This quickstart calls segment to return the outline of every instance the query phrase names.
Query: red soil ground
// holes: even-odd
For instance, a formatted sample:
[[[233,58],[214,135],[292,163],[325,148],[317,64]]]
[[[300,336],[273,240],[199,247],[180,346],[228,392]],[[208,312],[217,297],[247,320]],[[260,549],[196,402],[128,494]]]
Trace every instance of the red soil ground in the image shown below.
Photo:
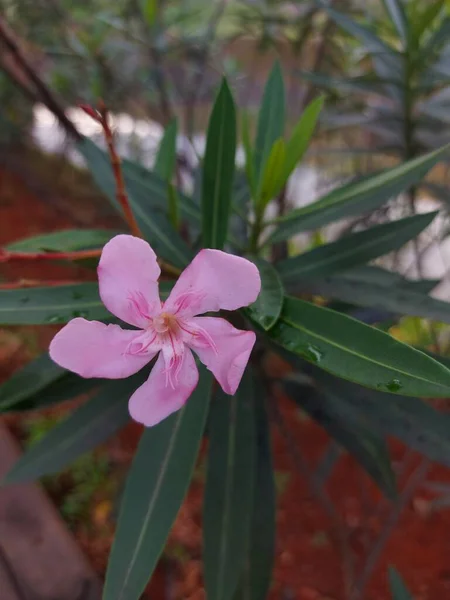
[[[306,478],[297,472],[292,456],[282,436],[274,427],[273,444],[277,476],[278,498],[276,561],[271,600],[345,600],[343,585],[343,557],[335,538],[330,519],[311,492]],[[395,565],[412,591],[416,600],[450,600],[450,510],[429,512],[429,494],[421,487],[415,491],[392,534],[373,573],[363,598],[367,600],[384,600],[390,598],[386,585],[386,569],[389,564]],[[36,182],[35,175],[13,172],[10,168],[0,170],[0,246],[26,236],[77,226],[90,227],[117,227],[117,220],[93,197],[82,199],[65,191],[51,197]],[[149,597],[198,600],[205,598],[201,572],[201,535],[202,477],[200,467],[171,534],[166,553],[149,587]],[[379,535],[389,508],[351,457],[342,455],[326,487],[343,521],[358,573]],[[90,521],[77,527],[75,534],[98,572],[103,576],[112,535],[112,501],[100,491],[92,507]],[[0,380],[4,380],[40,348],[44,350],[55,330],[53,326],[39,328],[19,327],[0,330]],[[327,435],[316,425],[278,393],[277,400],[293,437],[310,467],[316,465],[329,441]],[[89,276],[86,271],[58,266],[31,264],[19,266],[0,265],[0,276],[5,282],[21,278],[70,279]],[[117,469],[117,477],[121,477],[130,461],[141,431],[139,426],[132,424],[106,447]],[[434,465],[428,479],[450,482],[448,470]],[[406,451],[396,442],[392,447],[393,457],[400,462]],[[20,418],[7,417],[7,421],[15,431],[20,429]],[[269,368],[277,370],[285,367],[273,360]],[[420,459],[412,457],[406,476]]]

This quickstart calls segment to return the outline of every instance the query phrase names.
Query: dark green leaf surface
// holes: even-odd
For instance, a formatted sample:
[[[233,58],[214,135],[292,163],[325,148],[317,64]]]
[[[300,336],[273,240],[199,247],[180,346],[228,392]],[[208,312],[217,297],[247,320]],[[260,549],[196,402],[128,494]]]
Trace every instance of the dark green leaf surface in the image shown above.
[[[90,320],[97,320],[112,319],[111,315],[106,309],[99,298],[98,284],[93,282],[37,288],[32,288],[0,291],[0,325],[43,324],[63,324],[76,317],[84,317]],[[160,283],[160,295],[163,300],[174,283],[165,281]]]
[[[428,289],[436,282],[405,282],[390,287],[350,277],[350,272],[334,277],[329,277],[319,280],[306,280],[302,282],[291,283],[286,287],[292,292],[298,292],[301,288],[311,293],[361,306],[365,306],[385,310],[397,314],[423,317],[438,321],[450,323],[450,303],[444,302],[428,296]]]
[[[203,532],[204,538],[203,550],[204,573],[208,600],[232,600],[244,568],[246,543],[250,533],[254,486],[256,441],[255,436],[254,401],[254,390],[251,376],[248,371],[244,376],[236,395],[230,398],[220,391],[212,404],[208,423],[209,439],[208,464],[203,515]]]
[[[257,184],[259,184],[262,177],[263,171],[274,143],[278,139],[283,136],[285,117],[285,91],[282,71],[279,63],[276,62],[270,74],[266,84],[259,114],[257,127],[256,138],[254,149],[254,171]]]
[[[234,101],[226,80],[224,80],[214,105],[208,127],[203,169],[202,198],[202,233],[203,247],[222,249],[227,237],[235,167],[236,137],[236,117]]]
[[[331,243],[323,245],[296,257],[287,259],[277,264],[277,269],[283,281],[287,283],[304,278],[322,277],[361,265],[401,247],[416,236],[432,222],[438,212],[432,212],[402,219],[394,222],[376,226],[368,230],[355,233]]]
[[[358,413],[354,411],[337,395],[329,388],[315,392],[291,378],[285,382],[285,387],[289,396],[304,410],[326,430],[330,436],[356,459],[387,497],[392,498],[396,496],[396,487],[395,476],[392,469],[388,448],[386,443],[382,436],[373,432],[361,418]]]
[[[346,184],[334,190],[315,202],[305,207],[293,211],[278,220],[278,226],[268,240],[268,244],[282,241],[300,232],[315,229],[336,220],[349,216],[372,210],[388,201],[392,197],[397,196],[400,192],[419,182],[433,166],[441,160],[449,150],[449,145],[433,152],[371,176],[366,177],[359,181]]]
[[[176,162],[177,123],[177,119],[173,119],[166,128],[158,150],[153,171],[166,182],[170,181],[174,173]]]
[[[187,490],[197,455],[207,415],[212,382],[211,375],[201,368],[198,386],[183,408],[156,426],[145,430],[128,476],[116,534],[107,570],[103,600],[138,600],[142,593],[156,565],[180,506]]]
[[[58,472],[79,456],[99,445],[129,421],[128,400],[132,393],[144,380],[144,375],[140,374],[131,378],[106,383],[96,397],[90,399],[60,424],[56,425],[52,431],[23,454],[5,477],[4,483],[10,484],[34,480],[44,475]]]
[[[383,0],[385,8],[388,13],[390,18],[396,29],[404,45],[404,48],[406,48],[408,44],[410,36],[409,25],[404,7],[401,0]]]
[[[255,407],[257,452],[256,459],[256,471],[253,498],[253,505],[249,537],[246,544],[246,552],[243,574],[234,600],[265,600],[269,592],[275,555],[276,503],[276,496],[271,446],[269,421],[264,401],[265,397],[265,392],[260,382],[255,381],[256,396]]]
[[[393,600],[413,600],[413,597],[406,587],[400,575],[396,569],[392,567],[389,567],[389,579],[391,595]]]
[[[246,311],[250,317],[266,330],[269,330],[276,322],[280,315],[284,299],[283,288],[278,273],[271,264],[264,260],[253,258],[252,260],[258,268],[261,278],[261,291],[257,299]]]
[[[440,397],[448,397],[450,390],[450,370],[421,352],[398,341],[387,334],[337,312],[286,296],[281,317],[268,334],[271,339],[291,352],[295,353],[338,376],[372,388],[409,396]]]

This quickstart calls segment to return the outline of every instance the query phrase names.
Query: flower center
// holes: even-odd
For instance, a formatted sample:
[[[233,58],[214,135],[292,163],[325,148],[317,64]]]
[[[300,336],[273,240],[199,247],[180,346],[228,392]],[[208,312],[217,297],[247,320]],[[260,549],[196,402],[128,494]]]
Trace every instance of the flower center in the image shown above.
[[[155,331],[159,334],[163,334],[168,332],[172,333],[176,333],[179,327],[177,320],[174,314],[163,312],[157,316],[153,320],[153,327]]]

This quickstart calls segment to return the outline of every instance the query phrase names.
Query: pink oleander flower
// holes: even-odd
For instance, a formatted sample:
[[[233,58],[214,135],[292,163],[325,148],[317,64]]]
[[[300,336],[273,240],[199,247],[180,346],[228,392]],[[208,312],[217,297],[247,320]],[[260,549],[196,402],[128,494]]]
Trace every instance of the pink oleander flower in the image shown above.
[[[98,268],[99,290],[102,301],[108,310],[123,321],[140,329],[124,330],[120,326],[77,318],[73,319],[55,336],[50,345],[50,356],[57,364],[86,378],[95,377],[115,379],[128,377],[141,369],[159,353],[158,358],[146,382],[137,389],[129,400],[129,411],[133,419],[147,426],[153,426],[183,406],[197,385],[198,372],[191,349],[214,375],[225,393],[233,395],[237,390],[255,342],[255,333],[236,329],[225,319],[197,316],[222,309],[235,310],[256,301],[261,285],[258,269],[248,260],[218,250],[202,249],[180,276],[166,301],[162,303],[159,298],[158,283],[160,272],[155,253],[146,241],[130,235],[117,235],[104,246]]]

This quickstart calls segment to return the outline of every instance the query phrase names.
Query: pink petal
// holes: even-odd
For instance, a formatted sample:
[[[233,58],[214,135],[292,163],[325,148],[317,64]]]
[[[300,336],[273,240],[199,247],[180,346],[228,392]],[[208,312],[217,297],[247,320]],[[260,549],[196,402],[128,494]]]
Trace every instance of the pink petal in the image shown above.
[[[160,268],[157,262],[155,253],[147,242],[139,238],[129,235],[117,235],[104,246],[97,272],[101,299],[109,311],[124,321],[141,328],[145,328],[151,316],[161,308],[158,290],[158,280],[160,273]]]
[[[234,310],[253,303],[260,292],[261,284],[258,268],[250,261],[218,250],[210,249],[205,249],[200,251],[187,268],[183,271],[164,306],[164,310],[186,316],[192,316],[221,309]]]
[[[165,360],[161,353],[146,383],[139,387],[130,399],[129,404],[130,415],[134,420],[147,426],[155,425],[183,406],[195,388],[198,382],[198,372],[193,355],[189,349],[185,348],[177,385],[173,387],[167,383]]]
[[[206,343],[204,338],[189,344],[205,365],[214,375],[225,393],[232,395],[236,392],[244,372],[256,339],[255,333],[250,331],[244,331],[236,329],[225,319],[211,317],[203,317],[199,318],[193,318],[190,322],[206,331],[214,345],[214,347]]]
[[[125,353],[131,343],[135,342],[142,335],[142,331],[124,330],[117,325],[111,324],[107,325],[96,321],[88,321],[82,318],[76,318],[69,322],[52,340],[49,350],[51,358],[60,366],[76,373],[84,378],[97,377],[115,379],[127,377],[137,372],[151,360],[155,354],[150,348],[146,353],[135,354]]]

